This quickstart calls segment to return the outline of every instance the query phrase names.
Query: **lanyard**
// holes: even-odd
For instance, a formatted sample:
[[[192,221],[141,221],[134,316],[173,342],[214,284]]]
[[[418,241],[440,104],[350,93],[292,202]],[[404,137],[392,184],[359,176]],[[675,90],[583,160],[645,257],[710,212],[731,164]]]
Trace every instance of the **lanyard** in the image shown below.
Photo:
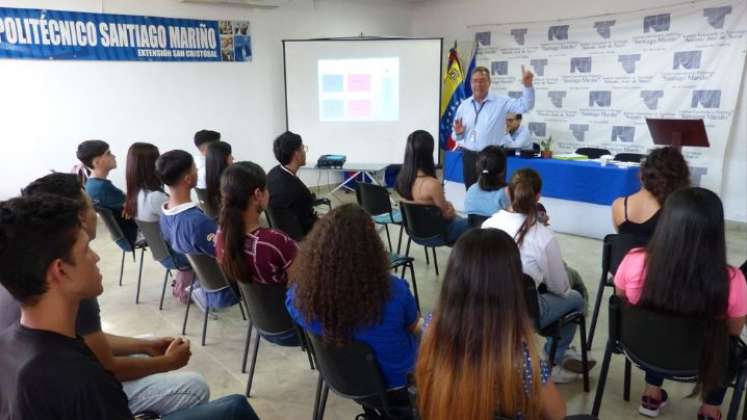
[[[484,107],[484,106],[487,101],[487,99],[486,99],[481,103],[479,109],[477,106],[474,100],[474,98],[472,103],[475,114],[474,124],[475,128],[476,128],[480,113]]]

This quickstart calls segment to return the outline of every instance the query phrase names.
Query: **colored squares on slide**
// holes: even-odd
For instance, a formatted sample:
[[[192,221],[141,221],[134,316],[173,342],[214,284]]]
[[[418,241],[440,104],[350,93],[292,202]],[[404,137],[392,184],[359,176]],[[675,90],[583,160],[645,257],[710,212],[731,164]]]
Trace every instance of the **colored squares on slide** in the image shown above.
[[[321,103],[321,115],[323,120],[337,120],[345,118],[345,102],[342,100],[323,100]]]
[[[328,75],[322,75],[322,86],[323,92],[343,92],[343,75],[336,74]]]
[[[371,112],[371,102],[368,100],[348,100],[348,115],[353,118],[365,118],[370,116]]]
[[[371,87],[371,76],[368,74],[348,74],[347,89],[350,92],[366,92],[370,91]]]

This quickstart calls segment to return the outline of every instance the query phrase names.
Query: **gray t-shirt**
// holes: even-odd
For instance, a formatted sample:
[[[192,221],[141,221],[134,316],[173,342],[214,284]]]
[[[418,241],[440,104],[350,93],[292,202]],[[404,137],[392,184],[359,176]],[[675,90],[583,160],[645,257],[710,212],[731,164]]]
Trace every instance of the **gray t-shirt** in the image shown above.
[[[100,309],[97,298],[81,300],[76,319],[76,334],[80,336],[85,336],[96,332],[101,331]],[[0,285],[0,331],[3,331],[19,322],[21,315],[20,305],[4,287]]]

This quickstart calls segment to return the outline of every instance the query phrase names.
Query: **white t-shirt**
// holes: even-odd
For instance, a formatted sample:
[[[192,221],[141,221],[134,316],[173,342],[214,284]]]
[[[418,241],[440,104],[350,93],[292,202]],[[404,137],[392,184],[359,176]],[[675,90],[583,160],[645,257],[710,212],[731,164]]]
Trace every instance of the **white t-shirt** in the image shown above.
[[[538,222],[528,230],[520,247],[520,254],[524,273],[533,278],[538,285],[544,282],[549,292],[563,296],[570,287],[566,270],[561,256],[559,244],[550,228]],[[494,228],[502,230],[514,238],[526,218],[523,214],[501,210],[482,223],[482,228]]]
[[[168,195],[161,191],[153,191],[142,189],[138,192],[137,203],[137,215],[136,219],[145,222],[159,222],[163,204],[168,200]]]
[[[205,157],[201,154],[197,154],[199,155],[194,155],[195,164],[197,169],[198,179],[197,178],[196,188],[202,189],[206,189],[206,166]]]

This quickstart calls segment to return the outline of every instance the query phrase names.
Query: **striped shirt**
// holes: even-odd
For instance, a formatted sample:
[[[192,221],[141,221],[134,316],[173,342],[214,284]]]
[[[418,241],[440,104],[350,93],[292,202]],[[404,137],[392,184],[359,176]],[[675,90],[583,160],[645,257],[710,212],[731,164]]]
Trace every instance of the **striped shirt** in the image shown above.
[[[252,281],[263,284],[287,284],[288,278],[286,271],[295,258],[298,250],[296,243],[289,237],[280,231],[268,228],[260,228],[245,235],[244,252],[249,270],[252,276]],[[219,230],[217,234],[216,247],[216,254],[219,261],[223,259],[223,233]]]

